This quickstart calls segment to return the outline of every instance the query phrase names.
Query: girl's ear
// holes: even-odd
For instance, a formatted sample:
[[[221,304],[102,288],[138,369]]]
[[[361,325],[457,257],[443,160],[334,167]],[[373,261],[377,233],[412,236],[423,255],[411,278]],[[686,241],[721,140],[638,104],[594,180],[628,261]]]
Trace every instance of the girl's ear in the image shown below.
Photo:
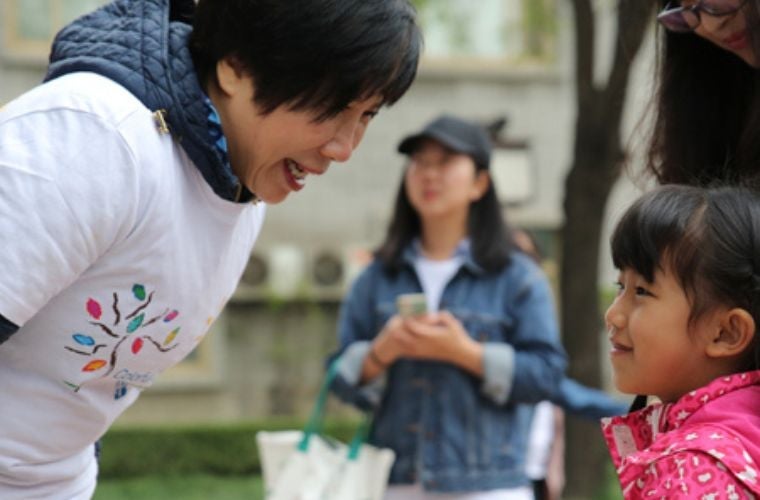
[[[739,308],[734,308],[721,313],[718,323],[718,330],[706,347],[706,352],[708,356],[718,358],[734,357],[743,353],[752,342],[755,335],[755,322],[752,316],[745,309]]]

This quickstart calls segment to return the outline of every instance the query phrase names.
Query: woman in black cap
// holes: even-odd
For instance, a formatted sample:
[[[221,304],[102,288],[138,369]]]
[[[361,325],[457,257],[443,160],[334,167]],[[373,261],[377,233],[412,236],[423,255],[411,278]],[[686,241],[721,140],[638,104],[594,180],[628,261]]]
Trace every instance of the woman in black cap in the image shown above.
[[[344,400],[375,413],[368,442],[395,450],[396,458],[390,477],[389,499],[428,499],[445,493],[447,499],[533,499],[533,493],[525,469],[524,457],[533,404],[554,394],[565,367],[565,357],[559,341],[549,284],[536,264],[514,247],[489,174],[491,144],[483,128],[453,116],[442,116],[402,141],[398,149],[408,157],[388,233],[373,262],[355,282],[344,303],[339,322],[339,375],[331,388]],[[407,294],[424,294],[423,312],[419,312]]]

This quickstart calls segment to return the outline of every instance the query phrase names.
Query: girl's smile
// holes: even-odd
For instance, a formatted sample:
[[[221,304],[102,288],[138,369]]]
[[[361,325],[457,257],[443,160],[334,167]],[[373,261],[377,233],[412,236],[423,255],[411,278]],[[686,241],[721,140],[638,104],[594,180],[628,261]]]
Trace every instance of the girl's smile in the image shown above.
[[[632,348],[624,345],[614,340],[614,338],[610,338],[611,347],[610,352],[610,356],[623,355],[628,354],[633,352]]]

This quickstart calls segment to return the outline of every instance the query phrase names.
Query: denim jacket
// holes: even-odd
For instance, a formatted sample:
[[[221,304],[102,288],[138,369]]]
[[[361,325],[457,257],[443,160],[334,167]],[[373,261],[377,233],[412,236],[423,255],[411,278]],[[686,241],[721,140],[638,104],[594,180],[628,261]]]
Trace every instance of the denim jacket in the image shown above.
[[[461,322],[469,335],[483,344],[483,379],[478,378],[453,365],[441,362],[402,359],[394,363],[385,374],[364,385],[359,384],[361,367],[372,340],[396,312],[395,297],[403,293],[419,293],[422,287],[414,270],[415,249],[411,245],[404,253],[404,266],[397,274],[389,273],[379,261],[373,262],[356,280],[342,307],[339,320],[339,343],[340,370],[332,389],[342,399],[363,409],[373,409],[375,414],[368,441],[377,446],[393,448],[397,457],[389,479],[392,484],[421,483],[426,490],[443,492],[480,491],[529,485],[524,460],[534,403],[546,399],[557,390],[566,362],[558,335],[551,292],[543,273],[530,259],[521,254],[514,254],[509,265],[495,273],[488,273],[474,262],[468,249],[460,268],[444,289],[440,309],[449,311]]]

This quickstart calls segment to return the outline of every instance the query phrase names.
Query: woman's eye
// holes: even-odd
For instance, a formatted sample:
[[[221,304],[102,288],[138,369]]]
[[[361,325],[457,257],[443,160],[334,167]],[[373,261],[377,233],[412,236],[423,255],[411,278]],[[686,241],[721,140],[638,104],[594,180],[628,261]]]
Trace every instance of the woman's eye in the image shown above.
[[[365,125],[370,123],[379,112],[379,110],[375,109],[374,109],[363,112],[360,121]]]

